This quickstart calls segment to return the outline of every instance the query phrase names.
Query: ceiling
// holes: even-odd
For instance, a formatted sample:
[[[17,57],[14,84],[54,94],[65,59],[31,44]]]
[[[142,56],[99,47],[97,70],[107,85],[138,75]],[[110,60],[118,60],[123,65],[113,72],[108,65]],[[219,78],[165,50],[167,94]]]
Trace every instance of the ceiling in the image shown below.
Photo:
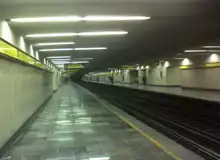
[[[63,55],[70,55],[74,57],[92,57],[95,59],[89,63],[88,68],[81,71],[82,73],[97,69],[117,67],[123,65],[147,62],[158,59],[168,58],[186,49],[206,44],[220,37],[220,1],[196,0],[110,0],[51,0],[0,0],[0,19],[7,19],[25,17],[36,17],[76,15],[82,16],[91,15],[133,15],[150,16],[151,20],[141,21],[117,22],[82,22],[60,23],[10,23],[11,27],[18,33],[23,36],[28,34],[39,33],[68,32],[104,31],[110,31],[123,30],[128,31],[128,35],[118,36],[82,37],[50,38],[43,38],[35,39],[27,38],[28,43],[33,44],[41,42],[49,42],[72,41],[76,43],[73,47],[107,47],[107,50],[97,51],[75,51],[51,52],[40,52],[40,57]],[[36,51],[41,48],[35,47]],[[67,46],[58,46],[63,48]]]

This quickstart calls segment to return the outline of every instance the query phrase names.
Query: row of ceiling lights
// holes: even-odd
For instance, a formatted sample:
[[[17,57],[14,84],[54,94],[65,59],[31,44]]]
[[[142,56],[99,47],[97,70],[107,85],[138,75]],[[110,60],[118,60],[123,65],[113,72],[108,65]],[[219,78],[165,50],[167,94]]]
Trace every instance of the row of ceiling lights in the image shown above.
[[[129,32],[123,31],[103,31],[101,32],[90,32],[72,33],[59,33],[41,34],[34,34],[26,35],[26,37],[31,38],[35,38],[52,37],[60,37],[77,36],[100,36],[117,35],[124,35],[128,33]],[[67,48],[49,49],[41,49],[38,51],[45,51],[43,52],[54,51],[62,51],[79,50],[104,50],[108,48],[104,47],[87,47],[85,48]],[[37,46],[46,46],[63,45],[71,45],[76,43],[74,42],[58,42],[56,43],[41,43],[34,45]]]
[[[220,46],[214,45],[216,46],[212,45],[214,46],[202,46],[201,49],[197,49],[187,50],[183,51],[186,53],[197,53],[212,52],[220,52],[219,48],[220,50]]]
[[[200,50],[186,50],[183,52],[188,53],[199,53],[212,52],[220,52],[220,50],[204,50],[198,49]]]
[[[22,23],[29,23],[42,22],[46,23],[51,22],[70,22],[91,21],[131,21],[142,20],[146,20],[150,19],[150,17],[142,16],[102,16],[90,15],[92,16],[87,16],[83,17],[79,16],[74,16],[54,17],[46,17],[26,18],[20,18],[10,19],[11,22]],[[25,36],[28,38],[33,38],[52,37],[56,37],[77,36],[95,36],[116,35],[121,35],[129,33],[125,31],[103,31],[101,32],[91,32],[71,33],[59,33],[39,34],[32,34]],[[70,48],[50,49],[42,49],[39,51],[55,51],[76,50],[89,50],[108,49],[105,47],[91,47],[87,48]],[[183,51],[186,53],[201,52],[220,52],[219,50],[205,50],[208,49],[216,49],[220,48],[220,46],[203,46],[204,49],[194,50],[187,50]],[[57,43],[44,43],[36,44],[36,46],[63,45],[70,44],[74,44],[74,42],[61,42]]]
[[[91,15],[87,16],[83,16],[85,17],[77,16],[70,16],[50,17],[45,17],[25,18],[20,18],[10,19],[10,22],[23,23],[37,23],[42,22],[40,23],[59,22],[71,22],[90,21],[128,21],[147,20],[151,18],[152,17],[140,16],[108,16],[110,15],[106,16]],[[38,34],[31,34],[24,36],[27,38],[36,38],[55,37],[60,37],[79,36],[99,36],[118,35],[124,35],[128,33],[127,31],[102,31],[100,32],[90,32],[70,33],[58,33]],[[54,51],[77,50],[89,50],[108,49],[105,47],[90,47],[88,48],[74,48],[76,49],[70,48],[52,49],[42,50],[39,51]],[[61,42],[57,43],[46,43],[36,44],[36,46],[40,46],[59,45],[72,44],[75,42]]]
[[[183,52],[187,53],[202,52],[206,52],[210,53],[211,52],[212,54],[209,56],[210,62],[217,62],[219,60],[219,56],[216,54],[212,52],[214,51],[215,52],[220,52],[220,50],[186,50]],[[192,62],[187,58],[175,57],[172,59],[181,60],[182,60],[181,65],[190,65]],[[202,48],[208,48],[206,49],[213,48],[220,49],[220,46],[202,46]],[[149,69],[149,66],[137,66],[136,69],[138,70],[145,69]],[[168,67],[170,65],[168,61],[165,61],[164,63],[164,67]],[[111,73],[114,73],[121,72],[120,70],[112,70]],[[183,55],[179,53],[179,54],[176,55]]]
[[[200,48],[205,48],[209,50],[185,50],[184,52],[187,53],[193,53],[197,52],[201,53],[202,52],[206,52],[210,53],[211,51],[211,53],[216,52],[220,52],[220,50],[210,50],[211,49],[218,49],[218,48],[220,49],[220,46],[203,46]],[[192,62],[187,58],[178,57],[174,57],[173,59],[178,60],[182,60],[181,65],[190,65]],[[215,61],[219,60],[219,56],[216,55],[218,54],[211,54],[210,57],[209,56],[211,62],[217,62]],[[140,70],[145,69],[149,69],[149,66],[138,66],[135,68],[133,69]],[[119,73],[122,71],[117,69],[116,70],[109,68],[111,71],[111,73]],[[164,67],[168,67],[170,65],[168,61],[165,61],[164,63]],[[179,53],[177,55],[179,56],[183,54]]]
[[[93,58],[84,58],[86,57],[82,58],[74,58],[73,62],[71,59],[71,56],[51,56],[46,58],[48,59],[55,64],[60,64],[71,63],[76,64],[81,63],[81,64],[85,63],[89,63],[90,60],[93,60]]]
[[[109,68],[109,70],[112,70],[109,72],[114,73],[119,73],[123,71],[127,71],[130,69],[124,69],[120,70],[120,69]],[[135,68],[131,68],[134,70],[140,70],[144,69],[148,69],[151,68],[147,65],[148,66],[138,66]]]
[[[217,62],[219,60],[219,56],[216,54],[211,54],[209,58],[210,60],[210,62]],[[190,65],[193,63],[187,58],[181,58],[182,60],[181,65]],[[137,69],[135,70],[140,70],[149,69],[149,66],[139,66],[135,68]],[[170,65],[171,64],[167,61],[164,62],[164,67],[169,67]],[[122,71],[120,70],[116,70],[118,69],[114,70],[111,70],[111,73],[119,73]]]
[[[54,37],[60,37],[77,36],[100,36],[117,35],[124,35],[128,33],[129,32],[123,31],[103,31],[99,32],[90,32],[72,33],[59,33],[41,34],[34,34],[26,35],[27,38],[37,38]],[[79,50],[103,50],[108,49],[105,47],[88,47],[84,48],[68,48],[50,49],[42,49],[38,51],[48,51],[62,51]],[[59,42],[57,43],[41,43],[34,45],[37,46],[48,46],[53,45],[51,46],[58,45],[63,45],[76,44],[73,42]]]
[[[204,46],[200,47],[205,49],[199,49],[185,50],[184,53],[208,53],[210,54],[210,53],[220,52],[220,50],[217,49],[220,49],[220,46],[216,46],[218,45],[214,46]],[[172,59],[177,60],[182,60],[181,66],[182,65],[187,65],[191,64],[190,60],[187,58],[179,57],[175,57]],[[215,58],[217,57],[216,54],[211,54],[210,56],[210,59],[213,61],[215,61],[219,58]],[[164,66],[167,67],[169,66],[169,62],[167,61],[165,61]],[[145,69],[143,66],[139,67],[138,65],[137,70],[141,69]],[[181,56],[183,55],[182,53],[178,53],[177,56]],[[145,68],[148,69],[150,67],[148,66],[147,66],[148,68]],[[213,50],[214,49],[216,50]]]
[[[214,53],[210,55],[209,58],[209,62],[212,63],[218,62],[220,60],[220,56]],[[175,59],[182,60],[181,63],[181,65],[187,65],[185,66],[189,65],[192,65],[192,62],[187,58],[172,58]],[[138,66],[135,68],[132,69],[141,70],[148,69],[151,67],[147,66]],[[120,73],[122,71],[127,71],[125,70],[120,70],[112,68],[109,68],[110,71],[111,69],[111,73]],[[170,65],[169,61],[164,61],[164,67],[169,67]],[[92,74],[92,73],[93,72],[89,73]],[[161,62],[163,62],[162,60]]]
[[[55,23],[66,22],[70,22],[91,21],[134,21],[147,20],[151,18],[152,17],[140,16],[110,16],[112,15],[104,16],[91,15],[87,16],[83,16],[85,17],[79,16],[70,16],[50,17],[45,17],[25,18],[19,18],[11,19],[8,21],[15,23],[47,23],[51,22]],[[126,31],[102,31],[96,32],[98,31],[94,32],[82,32],[76,33],[72,32],[68,33],[57,33],[31,34],[24,36],[27,38],[37,38],[58,37],[65,37],[78,36],[82,37],[89,36],[104,36],[121,35],[125,35],[129,33]],[[42,49],[38,50],[44,52],[58,51],[85,50],[104,50],[108,48],[104,47],[87,47],[85,48],[60,48]],[[74,42],[56,42],[52,43],[39,43],[32,46],[47,46],[66,45],[72,45],[76,43]],[[48,58],[53,62],[62,61],[64,64],[67,60],[69,63],[71,59],[65,58],[55,58],[55,60],[51,58],[52,59]]]

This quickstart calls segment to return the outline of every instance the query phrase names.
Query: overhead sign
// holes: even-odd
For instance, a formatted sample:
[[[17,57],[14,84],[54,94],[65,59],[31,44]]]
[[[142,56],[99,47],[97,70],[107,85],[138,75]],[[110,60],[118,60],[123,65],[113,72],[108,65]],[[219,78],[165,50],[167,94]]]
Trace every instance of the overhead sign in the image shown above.
[[[67,64],[67,68],[70,69],[77,69],[82,68],[82,65],[80,64]]]
[[[79,69],[69,69],[65,71],[64,70],[63,74],[69,74],[77,72]]]
[[[65,64],[64,67],[65,70],[72,69],[79,69],[84,67],[80,64]]]

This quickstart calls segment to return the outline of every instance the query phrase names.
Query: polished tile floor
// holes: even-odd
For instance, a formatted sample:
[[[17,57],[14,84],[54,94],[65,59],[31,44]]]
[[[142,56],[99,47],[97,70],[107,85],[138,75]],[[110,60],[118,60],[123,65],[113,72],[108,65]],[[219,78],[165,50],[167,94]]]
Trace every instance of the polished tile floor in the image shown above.
[[[64,85],[54,95],[47,105],[44,111],[39,116],[35,122],[29,127],[28,131],[9,151],[2,159],[15,160],[171,160],[172,158],[167,155],[153,144],[142,136],[137,132],[119,119],[113,114],[90,96],[86,91],[72,84]]]

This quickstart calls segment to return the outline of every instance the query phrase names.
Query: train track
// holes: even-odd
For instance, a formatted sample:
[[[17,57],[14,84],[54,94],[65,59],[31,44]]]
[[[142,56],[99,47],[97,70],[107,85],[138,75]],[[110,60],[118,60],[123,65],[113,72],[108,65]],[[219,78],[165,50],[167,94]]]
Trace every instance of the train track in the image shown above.
[[[215,160],[220,159],[220,119],[216,113],[215,114],[216,110],[220,105],[211,103],[192,101],[194,100],[183,101],[177,97],[166,97],[166,95],[161,95],[158,97],[154,94],[141,91],[127,88],[112,86],[101,84],[86,83],[84,82],[80,84],[94,93],[105,99],[150,126],[161,132],[167,136],[175,140],[179,143],[192,150],[206,159]],[[214,111],[209,111],[206,107],[210,107],[208,108]]]

